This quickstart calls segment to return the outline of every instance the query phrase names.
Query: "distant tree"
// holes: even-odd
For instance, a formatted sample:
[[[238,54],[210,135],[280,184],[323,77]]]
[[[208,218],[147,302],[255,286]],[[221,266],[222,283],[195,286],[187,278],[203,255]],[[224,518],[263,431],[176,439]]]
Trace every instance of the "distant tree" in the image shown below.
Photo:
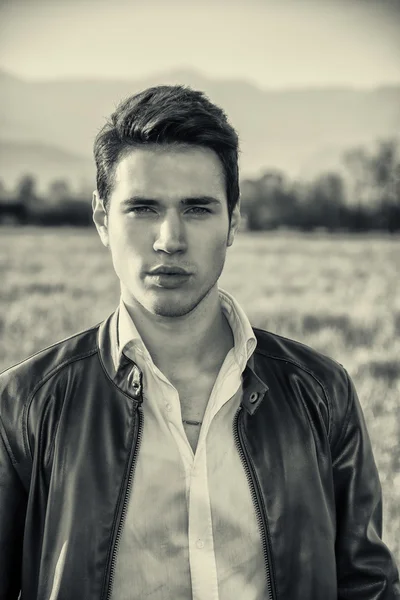
[[[30,177],[23,177],[20,181],[15,192],[11,192],[7,190],[2,182],[0,182],[0,222],[3,224],[25,224],[28,220],[28,211],[27,206],[35,195],[34,192],[34,179]]]
[[[292,187],[285,175],[280,171],[275,169],[271,169],[264,172],[259,179],[251,181],[247,181],[242,184],[242,209],[247,218],[247,222],[249,230],[259,230],[275,228],[284,225],[296,225],[295,220],[297,205],[297,199]]]
[[[389,193],[389,189],[396,178],[396,173],[400,163],[399,146],[397,141],[393,139],[380,141],[376,152],[370,156],[369,164],[372,183],[385,193]]]
[[[50,183],[47,193],[47,197],[50,203],[57,203],[71,198],[72,194],[69,182],[65,180],[61,179],[56,179]]]
[[[372,158],[371,163],[371,175],[377,199],[379,205],[375,217],[377,225],[392,232],[400,230],[400,148],[394,140],[390,140],[381,142],[376,153]]]
[[[399,144],[396,139],[389,139],[379,141],[375,152],[369,152],[361,148],[356,148],[344,154],[344,163],[350,173],[350,195],[354,198],[353,206],[348,210],[353,221],[352,225],[358,229],[369,228],[378,228],[393,231],[400,229],[400,155]]]
[[[253,180],[247,179],[241,182],[241,212],[246,220],[248,229],[253,230],[261,229],[257,216],[257,205],[262,201],[261,194],[258,183],[258,180]]]
[[[7,199],[8,199],[9,194],[2,179],[0,179],[0,200],[3,201]]]
[[[368,192],[370,188],[370,158],[365,148],[357,147],[346,151],[343,156],[343,162],[348,172],[350,180],[349,183],[350,190],[349,191],[351,202],[358,205],[368,203],[369,201]]]
[[[54,226],[64,225],[75,226],[86,226],[93,225],[91,208],[90,203],[75,199],[67,199],[62,202],[57,204],[46,204],[36,217],[36,222],[41,225]]]
[[[307,196],[305,200],[302,204],[302,215],[301,220],[303,228],[311,229],[317,227],[324,227],[332,231],[346,226],[345,213],[345,204],[346,200],[345,187],[343,179],[339,174],[332,172],[327,172],[320,175],[310,184]]]
[[[16,196],[18,201],[26,205],[30,204],[37,199],[36,188],[36,182],[35,178],[31,175],[24,175],[17,184],[17,191]]]

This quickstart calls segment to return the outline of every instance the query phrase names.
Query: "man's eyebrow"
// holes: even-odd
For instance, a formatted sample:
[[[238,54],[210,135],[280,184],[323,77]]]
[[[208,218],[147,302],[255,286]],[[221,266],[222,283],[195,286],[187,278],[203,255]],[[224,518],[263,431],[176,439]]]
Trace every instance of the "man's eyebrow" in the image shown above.
[[[122,204],[127,206],[140,205],[159,205],[159,201],[155,200],[155,199],[138,196],[133,196],[122,201]]]
[[[186,206],[201,205],[221,204],[220,200],[214,197],[205,195],[207,196],[196,196],[184,198],[181,201],[182,204]],[[159,206],[162,202],[162,201],[147,197],[139,196],[133,196],[125,200],[121,203],[126,206],[142,205],[153,206]]]
[[[184,205],[188,205],[188,206],[201,204],[204,205],[217,204],[221,204],[220,200],[214,197],[210,196],[199,196],[195,197],[190,197],[182,199],[181,201]]]

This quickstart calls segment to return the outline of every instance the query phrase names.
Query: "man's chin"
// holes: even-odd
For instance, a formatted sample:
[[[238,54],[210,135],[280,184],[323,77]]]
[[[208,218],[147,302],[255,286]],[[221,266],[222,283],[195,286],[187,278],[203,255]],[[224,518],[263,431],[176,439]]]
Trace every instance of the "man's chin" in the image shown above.
[[[145,308],[151,313],[158,316],[168,318],[177,318],[182,317],[192,312],[196,308],[203,298],[202,296],[193,298],[189,298],[189,293],[170,293],[156,293],[147,298]]]
[[[176,318],[183,317],[194,311],[205,299],[215,286],[204,290],[186,290],[180,289],[174,290],[170,290],[162,288],[155,288],[144,290],[139,294],[133,290],[128,291],[132,300],[127,303],[133,306],[136,303],[142,307],[147,313],[160,317],[171,318]]]
[[[182,317],[190,313],[195,308],[196,304],[192,305],[182,304],[178,302],[156,302],[148,307],[149,312],[161,317],[171,318],[175,318]]]

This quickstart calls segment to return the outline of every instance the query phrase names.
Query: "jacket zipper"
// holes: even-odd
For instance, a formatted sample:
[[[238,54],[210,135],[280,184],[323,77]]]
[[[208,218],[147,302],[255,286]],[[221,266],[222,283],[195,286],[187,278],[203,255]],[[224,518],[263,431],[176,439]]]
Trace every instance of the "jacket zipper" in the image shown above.
[[[138,421],[138,436],[131,455],[131,461],[128,478],[121,515],[113,547],[109,570],[108,587],[107,586],[106,600],[111,600],[112,589],[115,572],[116,563],[116,559],[122,531],[126,516],[128,504],[130,496],[138,452],[142,438],[143,424],[143,416],[141,408],[137,406],[136,413]]]
[[[271,575],[268,554],[268,549],[270,545],[268,529],[268,525],[261,511],[260,492],[259,484],[249,458],[245,451],[245,446],[243,442],[242,433],[239,426],[239,417],[243,407],[240,406],[235,415],[233,425],[233,432],[235,441],[246,475],[249,485],[250,491],[255,509],[257,520],[262,542],[264,561],[266,569],[266,577],[268,593],[268,600],[274,600],[275,596],[273,583],[271,579]]]

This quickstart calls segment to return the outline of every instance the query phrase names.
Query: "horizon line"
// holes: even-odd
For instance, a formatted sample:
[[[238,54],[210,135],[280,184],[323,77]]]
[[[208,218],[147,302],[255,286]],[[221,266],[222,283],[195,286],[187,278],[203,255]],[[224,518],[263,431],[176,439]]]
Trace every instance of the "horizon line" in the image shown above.
[[[348,89],[359,91],[370,91],[383,88],[400,86],[400,79],[397,81],[387,81],[361,85],[342,82],[326,83],[319,84],[315,82],[301,83],[302,84],[295,83],[278,86],[265,87],[255,81],[253,81],[239,75],[235,77],[230,76],[228,77],[209,75],[202,70],[195,67],[179,67],[163,70],[165,71],[153,71],[148,74],[139,75],[135,77],[120,77],[92,75],[74,75],[32,78],[19,74],[0,65],[0,75],[4,75],[28,84],[65,83],[90,83],[94,82],[125,83],[132,83],[139,82],[146,79],[184,74],[191,76],[196,76],[214,83],[239,83],[250,86],[263,92],[272,92],[295,91],[309,90]],[[181,85],[186,85],[182,81]]]

